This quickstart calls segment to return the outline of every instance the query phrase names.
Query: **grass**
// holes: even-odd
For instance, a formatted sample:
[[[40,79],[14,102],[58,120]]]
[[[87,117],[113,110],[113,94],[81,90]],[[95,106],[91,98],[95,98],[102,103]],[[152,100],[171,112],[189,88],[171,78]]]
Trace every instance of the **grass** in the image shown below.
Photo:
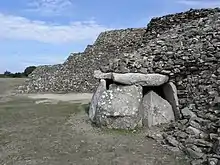
[[[76,104],[72,104],[65,102],[60,102],[57,104],[35,104],[35,101],[30,99],[25,98],[18,98],[18,99],[10,101],[0,104],[0,152],[4,154],[0,154],[0,164],[13,164],[14,159],[16,158],[16,162],[23,161],[24,157],[35,157],[37,160],[37,157],[42,157],[42,155],[51,155],[49,154],[58,155],[57,151],[50,149],[54,147],[56,139],[59,141],[67,137],[68,131],[64,132],[65,129],[64,124],[69,120],[70,116],[75,115],[81,112],[85,112],[86,105]],[[6,156],[4,157],[5,152]],[[35,151],[37,154],[36,156]]]
[[[0,94],[2,94],[9,90],[12,90],[13,89],[24,82],[26,79],[27,78],[0,78]]]
[[[20,98],[20,99],[10,101],[5,103],[1,103],[0,108],[0,125],[9,122],[17,121],[27,120],[31,117],[32,118],[44,115],[45,116],[52,116],[56,117],[69,116],[72,114],[76,114],[82,111],[84,111],[87,106],[87,105],[76,104],[72,104],[65,102],[60,102],[57,104],[35,104],[35,101],[30,99],[24,99]]]

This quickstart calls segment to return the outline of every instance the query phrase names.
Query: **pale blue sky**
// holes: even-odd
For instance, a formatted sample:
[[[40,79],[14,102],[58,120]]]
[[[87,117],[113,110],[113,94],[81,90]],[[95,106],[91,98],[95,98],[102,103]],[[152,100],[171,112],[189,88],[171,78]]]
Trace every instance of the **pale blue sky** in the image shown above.
[[[108,0],[110,1],[102,0],[0,0],[0,71],[1,73],[7,70],[12,72],[23,71],[25,67],[32,65],[51,64],[61,63],[68,57],[71,52],[78,52],[83,51],[87,44],[92,44],[100,32],[111,29],[138,27],[142,27],[146,26],[150,19],[155,16],[161,16],[167,14],[179,12],[187,10],[191,8],[203,8],[216,7],[220,6],[220,0]]]

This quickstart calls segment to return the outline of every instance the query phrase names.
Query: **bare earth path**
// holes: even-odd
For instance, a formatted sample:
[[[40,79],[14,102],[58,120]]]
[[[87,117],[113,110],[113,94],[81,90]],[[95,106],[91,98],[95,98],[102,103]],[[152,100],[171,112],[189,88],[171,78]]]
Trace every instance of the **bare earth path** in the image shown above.
[[[0,80],[0,155],[0,164],[3,165],[188,165],[183,155],[175,155],[169,151],[163,148],[154,141],[145,137],[144,132],[140,131],[135,133],[119,131],[102,130],[91,126],[86,111],[88,108],[88,103],[91,98],[91,94],[69,94],[55,95],[49,94],[39,95],[33,95],[11,96],[7,91],[23,81],[21,80]]]

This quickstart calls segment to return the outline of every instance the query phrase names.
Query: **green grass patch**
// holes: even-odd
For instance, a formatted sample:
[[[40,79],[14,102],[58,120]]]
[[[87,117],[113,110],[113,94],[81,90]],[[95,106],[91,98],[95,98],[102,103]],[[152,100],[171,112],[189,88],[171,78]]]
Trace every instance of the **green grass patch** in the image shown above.
[[[88,108],[87,104],[81,105],[83,104],[76,103],[72,104],[67,102],[60,102],[56,104],[43,104],[45,103],[39,104],[35,104],[35,100],[23,98],[18,98],[18,99],[6,102],[7,103],[2,103],[0,106],[0,126],[5,124],[8,123],[23,123],[28,121],[31,120],[37,119],[43,116],[45,117],[43,118],[48,118],[56,120],[56,121],[62,118],[67,118],[71,116],[72,114],[76,114],[81,112],[85,112],[86,114],[86,108]],[[53,120],[50,121],[53,122]]]

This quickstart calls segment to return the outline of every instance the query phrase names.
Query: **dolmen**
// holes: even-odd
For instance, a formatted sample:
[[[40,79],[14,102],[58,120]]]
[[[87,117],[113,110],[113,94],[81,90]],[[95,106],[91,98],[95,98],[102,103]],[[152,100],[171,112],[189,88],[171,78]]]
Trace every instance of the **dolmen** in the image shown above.
[[[169,81],[169,77],[167,75],[157,74],[129,73],[104,73],[97,69],[94,73],[94,77],[99,80],[99,84],[92,98],[89,110],[89,117],[92,122],[98,126],[103,127],[114,129],[121,129],[132,130],[141,127],[150,127],[172,122],[179,119],[180,117],[179,107],[177,95],[177,90],[174,84]]]

